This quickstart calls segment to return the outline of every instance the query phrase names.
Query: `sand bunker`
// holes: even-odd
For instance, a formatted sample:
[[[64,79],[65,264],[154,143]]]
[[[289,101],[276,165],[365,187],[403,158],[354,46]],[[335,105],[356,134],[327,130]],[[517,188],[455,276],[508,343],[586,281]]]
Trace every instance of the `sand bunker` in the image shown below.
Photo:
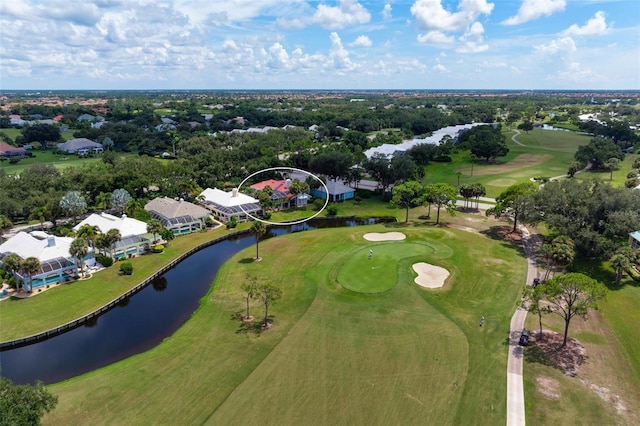
[[[428,288],[439,288],[443,286],[446,279],[450,274],[446,269],[426,263],[420,262],[412,265],[413,270],[418,274],[414,281],[420,286]]]
[[[366,240],[371,241],[393,241],[404,240],[406,237],[406,235],[400,232],[388,232],[384,233],[368,233],[363,236]]]

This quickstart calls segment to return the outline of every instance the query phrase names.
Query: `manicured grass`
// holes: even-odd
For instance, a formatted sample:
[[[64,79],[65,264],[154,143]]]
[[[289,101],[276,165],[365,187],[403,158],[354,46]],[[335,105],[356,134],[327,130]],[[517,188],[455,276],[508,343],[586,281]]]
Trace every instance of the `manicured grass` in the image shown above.
[[[505,422],[506,360],[505,334],[527,269],[520,250],[476,234],[447,228],[375,225],[366,227],[318,230],[278,237],[261,243],[262,262],[247,262],[253,255],[253,247],[240,252],[222,267],[209,294],[203,298],[201,307],[183,327],[156,348],[113,365],[50,387],[59,398],[58,408],[44,418],[47,424],[106,424],[125,417],[128,424],[252,424],[260,422],[275,424],[424,424],[500,424]],[[413,283],[414,274],[409,267],[414,259],[397,260],[397,284],[382,294],[363,294],[344,289],[337,281],[349,259],[372,246],[380,252],[380,245],[362,239],[365,232],[385,232],[391,229],[407,233],[406,245],[426,247],[419,259],[447,268],[452,273],[451,285],[441,290],[426,290]],[[283,299],[270,308],[274,323],[270,330],[258,334],[237,319],[244,307],[239,285],[248,274],[283,288]],[[488,322],[480,329],[477,321],[483,314]],[[254,304],[252,314],[260,317],[260,305]]]
[[[394,287],[398,281],[398,264],[400,260],[408,261],[409,258],[416,258],[417,263],[419,256],[434,250],[428,246],[403,242],[382,242],[380,243],[372,243],[354,253],[341,266],[336,278],[337,283],[349,290],[361,293],[382,293]],[[369,250],[373,253],[371,257]]]
[[[457,187],[458,181],[458,172],[460,184],[481,183],[486,187],[488,197],[495,198],[509,186],[517,183],[526,181],[534,177],[551,177],[565,174],[574,159],[574,155],[579,145],[584,145],[588,143],[590,137],[570,132],[549,131],[536,129],[528,133],[521,133],[516,137],[518,141],[527,146],[520,146],[512,141],[511,137],[516,132],[504,130],[509,151],[507,156],[499,158],[495,163],[488,163],[483,160],[476,160],[472,163],[468,152],[453,154],[451,163],[434,163],[428,166],[425,178],[426,183],[445,182]]]
[[[8,174],[20,173],[30,165],[35,164],[45,164],[52,165],[59,169],[75,166],[92,163],[100,160],[100,157],[81,158],[74,154],[62,155],[54,154],[53,150],[33,150],[34,157],[21,159],[19,163],[14,165],[11,164],[7,161],[0,162],[0,170],[4,170]]]
[[[14,142],[16,138],[22,134],[22,133],[21,129],[11,128],[2,128],[1,130],[0,128],[0,132],[5,134],[10,137]]]

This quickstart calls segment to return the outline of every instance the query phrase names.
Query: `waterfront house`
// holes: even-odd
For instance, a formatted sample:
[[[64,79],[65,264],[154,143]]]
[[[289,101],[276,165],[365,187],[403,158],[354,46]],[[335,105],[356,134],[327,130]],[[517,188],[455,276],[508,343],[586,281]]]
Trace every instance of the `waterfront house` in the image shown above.
[[[234,218],[239,222],[245,221],[250,218],[246,213],[256,216],[262,209],[258,200],[248,195],[242,193],[235,188],[228,192],[215,188],[207,188],[198,197],[201,201],[202,205],[211,211],[216,219],[224,223],[228,222]]]
[[[197,231],[204,228],[206,218],[210,215],[208,210],[205,208],[181,199],[177,200],[166,197],[158,197],[148,202],[144,208],[150,213],[152,217],[161,221],[165,228],[171,230],[176,235],[181,235]]]
[[[32,231],[31,233],[20,232],[0,245],[0,265],[5,257],[11,253],[15,253],[23,259],[34,257],[40,261],[40,270],[32,276],[32,289],[51,284],[59,283],[67,281],[78,275],[78,268],[77,261],[69,252],[73,237],[58,237],[42,231]],[[17,270],[14,274],[23,284],[23,288],[29,288],[29,277]],[[83,261],[86,266],[91,267],[95,265],[95,259],[90,251]]]

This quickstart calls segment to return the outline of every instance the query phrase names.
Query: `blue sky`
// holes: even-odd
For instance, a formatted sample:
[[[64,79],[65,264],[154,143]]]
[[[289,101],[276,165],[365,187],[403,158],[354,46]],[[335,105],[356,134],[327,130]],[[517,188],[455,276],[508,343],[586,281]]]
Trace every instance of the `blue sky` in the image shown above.
[[[582,89],[640,89],[640,0],[403,0],[374,1],[362,0],[315,1],[293,0],[0,0],[0,88],[4,90],[21,89]]]

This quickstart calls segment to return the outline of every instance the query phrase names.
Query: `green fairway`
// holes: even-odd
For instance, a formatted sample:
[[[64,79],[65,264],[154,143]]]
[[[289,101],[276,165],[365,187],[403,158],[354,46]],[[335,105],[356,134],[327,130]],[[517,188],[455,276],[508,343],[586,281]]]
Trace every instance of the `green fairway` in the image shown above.
[[[421,257],[434,251],[428,246],[403,242],[387,242],[367,245],[350,256],[341,267],[337,275],[337,283],[352,291],[363,293],[380,293],[388,290],[397,284],[398,268],[405,267],[409,258],[415,258],[414,263],[420,261]],[[405,260],[400,267],[401,260]],[[374,253],[370,256],[370,250]]]
[[[69,154],[63,155],[57,154],[52,150],[33,150],[34,157],[21,159],[18,164],[10,164],[6,161],[0,162],[0,170],[3,170],[5,173],[10,174],[20,173],[29,166],[35,164],[45,164],[54,166],[58,169],[62,169],[70,167],[77,167],[86,164],[90,164],[101,160],[100,156],[83,158],[73,154]],[[119,158],[123,158],[127,156],[132,156],[135,154],[127,153],[118,153]]]
[[[483,184],[487,191],[487,196],[495,198],[509,186],[519,182],[523,182],[535,177],[552,177],[565,174],[570,166],[574,161],[574,155],[579,146],[588,144],[590,137],[571,132],[563,132],[536,129],[530,132],[517,135],[516,140],[525,146],[516,144],[511,138],[516,132],[505,130],[506,141],[509,151],[507,156],[498,158],[496,162],[490,163],[483,160],[476,160],[472,162],[468,152],[453,154],[451,163],[434,163],[428,166],[425,181],[430,182],[446,182],[452,185],[462,184],[479,183]]]
[[[126,419],[127,424],[444,424],[504,424],[506,405],[506,356],[505,335],[525,274],[526,264],[520,251],[477,234],[444,228],[393,227],[407,235],[405,242],[370,242],[363,238],[364,233],[389,230],[382,225],[355,228],[315,230],[271,239],[261,244],[262,262],[248,262],[255,248],[248,248],[229,260],[218,273],[212,291],[203,299],[201,307],[183,327],[154,349],[83,376],[50,387],[60,399],[58,407],[44,418],[46,424],[114,424]],[[364,294],[345,289],[338,281],[350,268],[350,260],[374,248],[374,259],[397,250],[404,243],[408,257],[387,254],[397,264],[395,284],[384,293]],[[240,285],[248,274],[257,277],[259,282],[270,282],[282,288],[284,298],[270,308],[274,326],[264,333],[237,320],[244,307]],[[452,284],[447,291],[432,292],[413,283],[412,256],[451,270]],[[255,302],[251,313],[260,318],[261,306]],[[483,314],[488,321],[479,329],[478,320]]]

